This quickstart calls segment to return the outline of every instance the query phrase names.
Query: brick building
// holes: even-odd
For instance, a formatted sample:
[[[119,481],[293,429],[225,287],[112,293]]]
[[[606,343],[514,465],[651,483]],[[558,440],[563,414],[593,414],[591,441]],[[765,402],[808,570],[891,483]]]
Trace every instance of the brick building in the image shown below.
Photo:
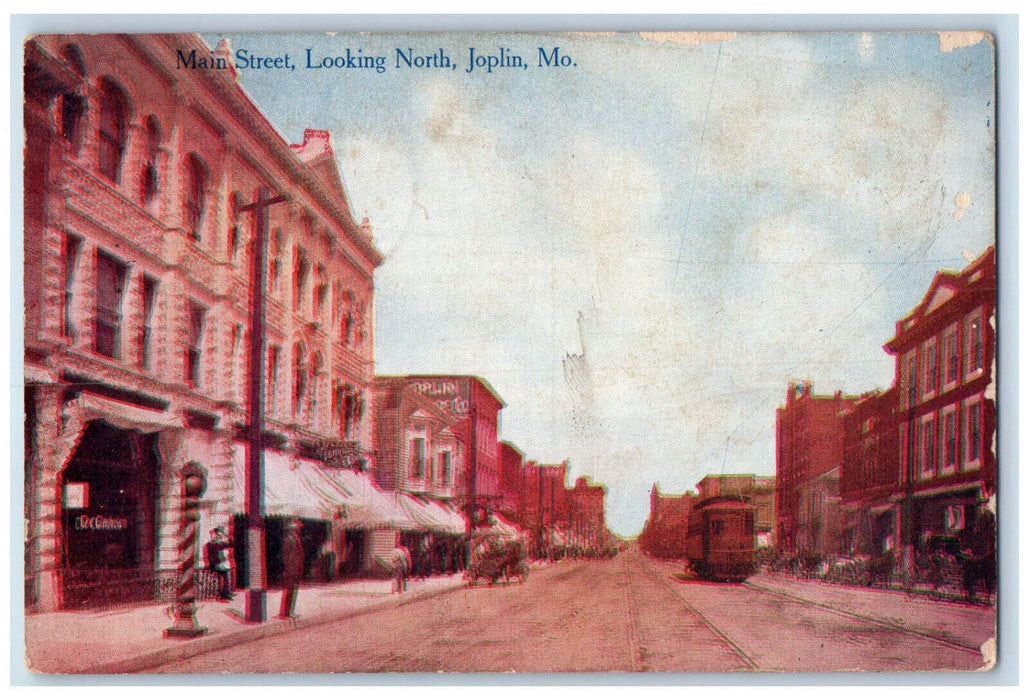
[[[897,323],[895,335],[883,347],[897,359],[894,384],[899,392],[898,429],[903,495],[900,538],[906,549],[919,548],[933,535],[957,535],[965,538],[975,521],[979,505],[996,493],[997,471],[994,444],[996,412],[993,396],[995,349],[994,318],[997,292],[995,252],[992,246],[961,272],[938,271],[921,303]]]
[[[838,546],[838,534],[833,533],[834,521],[838,516],[839,474],[843,453],[843,413],[852,407],[855,398],[836,392],[831,396],[813,395],[811,382],[792,383],[788,388],[786,404],[776,410],[776,518],[775,545],[778,551],[812,550],[823,555],[833,553]]]
[[[248,324],[253,248],[253,215],[242,210],[262,187],[288,199],[266,210],[270,216],[266,297],[266,481],[295,479],[296,468],[322,469],[326,444],[335,447],[337,467],[371,459],[373,270],[382,262],[368,227],[353,220],[325,132],[307,131],[303,144],[288,145],[238,84],[227,45],[213,52],[197,35],[37,36],[25,43],[25,219],[24,240],[26,463],[26,599],[37,610],[53,610],[88,595],[97,574],[129,594],[176,567],[183,469],[197,467],[207,475],[207,488],[201,503],[201,533],[242,513],[240,474],[245,462]],[[280,498],[268,487],[266,513],[315,518],[315,502]],[[178,54],[206,57],[216,69],[176,70]],[[305,527],[305,547],[318,547],[307,535],[316,531]]]
[[[843,551],[880,554],[896,547],[899,535],[899,514],[896,497],[901,483],[901,475],[899,467],[898,392],[895,387],[885,391],[874,391],[863,394],[843,418],[844,450],[840,479],[841,517],[841,547]]]
[[[960,272],[939,271],[921,302],[896,324],[895,334],[883,348],[897,359],[892,389],[860,400],[845,424],[846,448],[843,469],[843,497],[850,512],[851,543],[861,551],[899,550],[907,562],[939,538],[955,540],[963,547],[972,546],[972,530],[984,504],[996,493],[997,467],[994,446],[996,419],[993,387],[995,356],[996,259],[992,246]]]
[[[509,442],[503,441],[500,445],[501,481],[501,497],[498,509],[506,518],[515,523],[521,523],[524,519],[522,513],[522,494],[524,475],[525,455],[518,447]]]
[[[578,477],[573,488],[567,491],[568,515],[568,531],[570,543],[575,546],[586,548],[599,548],[607,542],[604,503],[607,489],[602,485],[592,483],[587,477]]]
[[[530,460],[524,464],[521,494],[519,499],[521,516],[520,526],[531,534],[534,545],[544,551],[552,546],[562,546],[566,544],[569,520],[568,498],[565,485],[568,472],[568,461],[557,464],[543,464]]]
[[[673,558],[683,558],[685,554],[686,533],[688,524],[689,515],[694,504],[699,500],[696,493],[686,492],[680,495],[666,495],[660,493],[659,485],[655,482],[650,493],[650,514],[639,537],[640,546],[643,551],[655,556]]]
[[[383,377],[383,381],[399,382],[436,404],[452,421],[450,430],[463,447],[460,451],[462,459],[454,463],[450,497],[462,505],[466,513],[473,505],[480,520],[502,502],[500,448],[500,413],[505,404],[486,380],[471,375],[405,375],[401,377]]]

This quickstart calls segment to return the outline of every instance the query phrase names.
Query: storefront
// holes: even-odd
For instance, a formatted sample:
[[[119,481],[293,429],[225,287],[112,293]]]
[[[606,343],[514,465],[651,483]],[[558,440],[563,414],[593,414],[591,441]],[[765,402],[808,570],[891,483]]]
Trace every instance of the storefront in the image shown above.
[[[62,426],[49,443],[36,446],[53,470],[39,469],[34,482],[42,485],[51,478],[56,497],[53,521],[40,517],[39,532],[45,532],[52,522],[55,546],[52,558],[39,556],[38,587],[48,604],[61,608],[100,607],[161,598],[174,584],[174,571],[162,572],[161,562],[162,488],[167,466],[162,458],[162,435],[166,432],[179,433],[184,426],[180,418],[170,413],[82,392],[61,404]]]
[[[155,569],[157,487],[159,464],[156,447],[156,435],[115,428],[102,421],[93,421],[86,427],[79,445],[59,480],[62,497],[63,597],[66,608],[99,602],[124,602],[149,598]]]
[[[982,497],[981,489],[977,486],[970,488],[966,485],[953,491],[915,497],[913,513],[918,552],[926,552],[934,543],[943,539],[954,540],[963,548],[967,546]]]
[[[264,454],[264,483],[265,547],[267,584],[274,587],[280,583],[282,570],[281,553],[284,522],[288,519],[300,519],[305,561],[305,578],[311,580],[331,580],[341,575],[358,575],[369,570],[374,555],[381,550],[393,548],[398,530],[416,530],[420,528],[390,496],[374,485],[367,473],[349,469],[328,468],[319,462],[276,450],[266,450]],[[245,588],[248,577],[245,539],[247,522],[243,513],[245,501],[245,444],[236,442],[232,447],[233,497],[236,513],[232,522],[237,587]]]

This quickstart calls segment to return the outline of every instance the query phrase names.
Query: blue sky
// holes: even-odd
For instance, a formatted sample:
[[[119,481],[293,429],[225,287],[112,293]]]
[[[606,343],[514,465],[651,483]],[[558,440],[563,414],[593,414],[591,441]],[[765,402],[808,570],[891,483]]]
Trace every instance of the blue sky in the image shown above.
[[[954,47],[933,32],[913,33],[791,33],[696,35],[437,34],[229,35],[233,48],[264,55],[339,55],[346,49],[386,57],[386,70],[241,71],[241,83],[289,142],[300,142],[305,127],[329,129],[356,218],[369,217],[385,261],[376,276],[376,366],[379,373],[470,373],[485,376],[505,400],[501,435],[538,461],[570,460],[572,476],[588,474],[608,486],[608,522],[619,534],[637,533],[646,518],[651,484],[673,494],[692,488],[706,473],[774,473],[774,415],[791,379],[811,379],[818,393],[857,392],[890,385],[893,363],[881,349],[898,319],[920,301],[937,269],[963,267],[963,251],[977,255],[994,240],[994,68],[991,42],[973,37]],[[469,46],[484,55],[501,48],[527,58],[529,69],[465,73]],[[395,48],[450,55],[457,70],[396,70]],[[537,68],[538,47],[557,47],[575,61],[574,68]]]

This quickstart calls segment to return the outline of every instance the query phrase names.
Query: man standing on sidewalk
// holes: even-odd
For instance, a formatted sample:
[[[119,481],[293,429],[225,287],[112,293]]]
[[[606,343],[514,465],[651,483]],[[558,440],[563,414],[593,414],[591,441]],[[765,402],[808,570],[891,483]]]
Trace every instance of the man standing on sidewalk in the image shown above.
[[[295,618],[294,609],[297,591],[304,567],[304,555],[302,542],[300,536],[300,522],[294,519],[289,519],[286,523],[282,547],[283,569],[283,590],[279,617],[285,619]]]
[[[205,545],[204,556],[206,567],[217,575],[219,583],[219,596],[221,600],[227,601],[232,599],[231,565],[228,560],[228,551],[232,546],[227,539],[225,528],[216,526],[211,532],[211,540]]]

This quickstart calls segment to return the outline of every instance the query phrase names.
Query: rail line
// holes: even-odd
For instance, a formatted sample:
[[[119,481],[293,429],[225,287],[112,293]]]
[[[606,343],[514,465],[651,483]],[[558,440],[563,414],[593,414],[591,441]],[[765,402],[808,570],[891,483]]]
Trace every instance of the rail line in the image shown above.
[[[633,579],[631,570],[625,557],[623,555],[622,560],[625,577],[625,594],[627,630],[632,672],[639,672],[642,667],[642,658],[639,625],[638,607],[633,587]]]
[[[937,643],[954,649],[971,653],[981,657],[982,651],[979,647],[957,641],[938,635],[908,627],[891,621],[842,609],[834,606],[807,599],[799,596],[768,588],[748,581],[743,584],[753,590],[761,592],[778,598],[819,608],[840,616],[865,622]]]
[[[643,556],[638,556],[641,565],[641,569],[653,579],[668,589],[676,600],[682,604],[686,611],[698,620],[747,665],[749,670],[761,670],[756,661],[739,647],[730,637],[698,609],[683,597],[660,573],[644,561]]]

